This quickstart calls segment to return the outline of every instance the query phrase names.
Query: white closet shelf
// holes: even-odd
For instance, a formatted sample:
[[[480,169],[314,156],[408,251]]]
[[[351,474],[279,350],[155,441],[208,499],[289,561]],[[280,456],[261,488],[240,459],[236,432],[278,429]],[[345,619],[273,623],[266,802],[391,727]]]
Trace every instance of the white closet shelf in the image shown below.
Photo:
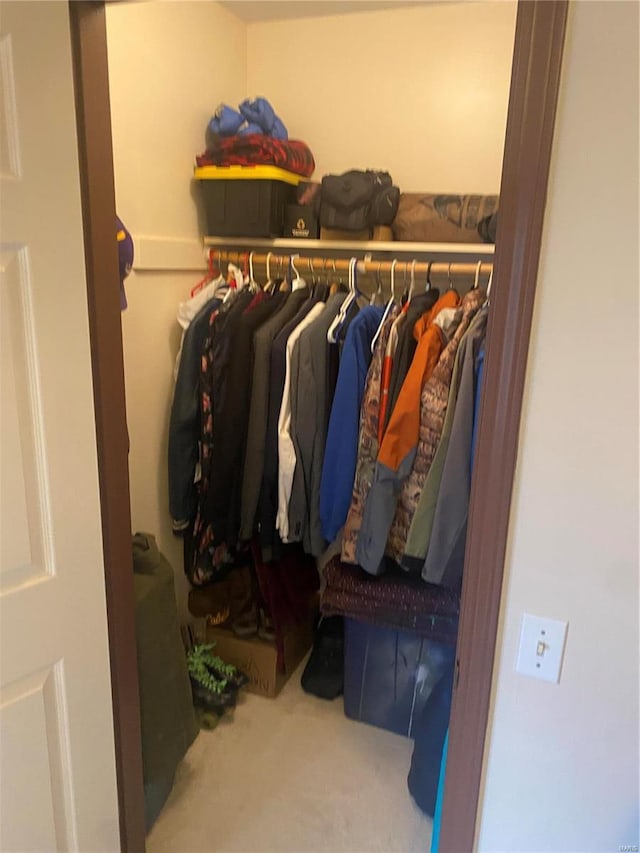
[[[312,239],[280,238],[271,239],[243,237],[205,237],[203,241],[206,247],[245,247],[275,249],[295,249],[336,250],[360,252],[374,252],[430,254],[493,255],[495,248],[493,244],[479,243],[432,243],[392,241],[388,242],[376,241],[344,241]]]

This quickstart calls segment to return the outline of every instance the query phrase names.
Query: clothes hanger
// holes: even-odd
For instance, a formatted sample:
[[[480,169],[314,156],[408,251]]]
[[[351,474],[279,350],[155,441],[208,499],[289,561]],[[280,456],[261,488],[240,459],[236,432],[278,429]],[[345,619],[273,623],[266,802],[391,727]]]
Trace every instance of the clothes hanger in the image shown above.
[[[343,313],[343,309],[346,303],[350,301],[351,293],[349,292],[348,296],[343,302],[327,333],[327,339],[328,343],[337,343],[337,334],[339,329],[345,318],[345,314]],[[351,284],[351,263],[353,259],[350,259],[349,264],[349,284]],[[335,272],[335,260],[333,260],[334,274]]]
[[[381,275],[380,273],[381,269],[381,262],[379,262],[375,275],[377,286],[376,290],[373,293],[370,302],[372,306],[376,304],[376,299],[383,295],[383,285]]]
[[[227,283],[229,288],[224,298],[223,302],[227,302],[237,294],[244,286],[244,276],[242,270],[235,264],[228,262],[228,268]],[[240,254],[237,252],[237,262],[240,263]]]
[[[209,269],[214,277],[213,281],[214,285],[213,295],[217,295],[221,291],[226,291],[228,285],[226,280],[221,271],[221,262],[222,254],[220,250],[215,251],[211,250],[212,257],[215,258],[216,253],[218,257],[216,264],[216,268],[214,272],[212,264]]]
[[[271,270],[270,266],[271,258],[273,253],[268,251],[265,262],[266,274],[266,282],[264,288],[264,292],[271,294],[273,292],[275,285],[275,280],[272,281],[271,276]]]
[[[311,283],[312,293],[315,292],[316,287],[319,283],[314,270],[313,260],[310,256],[308,260],[309,269],[311,273]]]
[[[481,260],[477,262],[474,281],[473,289],[477,289],[479,286],[479,279],[482,262]]]
[[[335,259],[332,260],[333,272],[333,280],[330,286],[330,295],[334,295],[336,293],[340,291],[342,282],[336,280],[337,278]],[[328,276],[327,278],[327,284],[329,281]]]
[[[426,279],[425,293],[431,291],[431,282],[430,277],[433,261],[429,261],[427,266]]]
[[[328,289],[329,295],[331,295],[335,292],[333,287],[329,279],[329,276],[327,270],[328,258],[324,258],[322,266],[322,276],[324,277],[324,281],[325,285]]]
[[[238,253],[238,266],[240,267],[242,275],[242,284],[239,285],[239,289],[241,289],[249,283],[249,269],[248,264],[249,254],[250,253],[246,252],[242,254]]]
[[[303,288],[306,287],[306,281],[302,279],[295,265],[295,258],[299,257],[299,255],[291,255],[289,261],[291,269],[295,275],[295,277],[291,282],[291,287],[292,293]]]
[[[237,295],[238,289],[238,284],[235,272],[240,272],[233,264],[229,263],[228,266],[228,277],[227,279],[228,289],[223,299],[223,304],[231,301]]]
[[[382,318],[371,343],[371,352],[373,353],[383,327],[393,307],[396,303],[395,286],[395,267],[397,263],[397,259],[393,259],[391,264],[390,279],[390,286],[391,294],[390,299],[386,307]]]
[[[358,293],[356,285],[356,276],[357,258],[353,257],[349,260],[349,289],[347,297],[342,304],[338,314],[332,323],[327,333],[327,342],[337,344],[337,336],[341,327],[344,323],[349,306],[354,302],[357,297]]]
[[[415,287],[415,269],[416,261],[414,258],[411,263],[410,284],[408,296],[407,300],[410,304],[414,291]]]
[[[288,282],[284,273],[284,257],[280,255],[279,260],[279,272],[278,277],[280,281],[279,290],[282,292],[290,292],[290,287]]]
[[[484,305],[488,307],[493,276],[493,266],[492,266],[489,277],[486,293],[486,299]]]
[[[249,255],[249,279],[248,286],[250,290],[254,293],[259,292],[260,288],[258,284],[254,278],[254,270],[253,263],[254,251],[251,251]]]
[[[218,263],[217,269],[214,269],[214,260],[215,254],[213,249],[209,249],[207,256],[207,272],[203,278],[198,281],[190,291],[190,298],[194,297],[206,286],[221,276],[220,268]]]
[[[405,261],[403,272],[403,290],[401,299],[404,306],[408,301],[407,276],[408,265]]]
[[[453,265],[449,261],[447,273],[448,283],[448,289],[451,290],[453,289],[453,285],[451,277],[451,266]]]

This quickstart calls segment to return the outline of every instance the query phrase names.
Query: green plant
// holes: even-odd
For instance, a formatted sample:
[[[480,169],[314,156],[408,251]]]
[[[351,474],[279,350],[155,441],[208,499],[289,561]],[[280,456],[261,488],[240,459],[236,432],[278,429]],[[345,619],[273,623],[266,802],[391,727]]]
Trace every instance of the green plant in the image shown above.
[[[209,670],[206,663],[206,656],[212,647],[202,646],[195,646],[187,655],[188,672],[193,679],[199,684],[213,693],[220,694],[225,691],[227,684],[227,679],[217,679]]]
[[[204,644],[196,645],[193,650],[196,655],[207,664],[212,666],[229,679],[233,678],[239,673],[236,667],[223,661],[223,659],[218,656],[211,653],[215,646],[215,642],[208,644]]]

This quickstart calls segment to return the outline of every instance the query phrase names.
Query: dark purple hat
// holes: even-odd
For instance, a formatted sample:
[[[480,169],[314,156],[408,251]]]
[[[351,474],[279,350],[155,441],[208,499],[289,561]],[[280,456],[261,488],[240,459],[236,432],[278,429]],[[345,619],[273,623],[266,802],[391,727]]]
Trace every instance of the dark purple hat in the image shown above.
[[[116,216],[117,230],[117,237],[119,257],[120,293],[121,311],[127,307],[127,302],[124,287],[124,280],[129,274],[132,268],[134,257],[134,245],[131,235],[126,228],[118,216]]]

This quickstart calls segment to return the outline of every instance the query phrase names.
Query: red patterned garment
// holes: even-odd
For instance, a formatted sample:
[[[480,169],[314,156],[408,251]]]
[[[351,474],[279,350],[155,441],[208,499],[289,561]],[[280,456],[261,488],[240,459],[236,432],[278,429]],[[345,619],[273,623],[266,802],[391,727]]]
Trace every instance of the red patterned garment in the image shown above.
[[[264,563],[258,538],[254,538],[251,543],[251,551],[260,593],[266,610],[272,619],[276,638],[277,658],[277,665],[280,672],[285,672],[284,639],[287,629],[292,626],[309,620],[317,605],[317,593],[319,586],[319,578],[315,560],[304,552],[299,544],[283,545],[279,559],[268,563]]]
[[[304,177],[310,177],[316,167],[312,152],[304,142],[297,140],[279,140],[260,134],[217,137],[213,147],[207,149],[205,153],[196,157],[197,167],[212,166],[230,166],[234,165],[245,166],[268,165],[275,166]]]
[[[413,578],[403,573],[388,573],[381,577],[372,577],[358,567],[342,564],[338,555],[329,561],[323,571],[325,584],[321,597],[321,608],[323,615],[342,615],[362,622],[392,629],[416,633],[425,638],[456,644],[459,613],[459,598],[455,592],[426,583],[419,578]]]

